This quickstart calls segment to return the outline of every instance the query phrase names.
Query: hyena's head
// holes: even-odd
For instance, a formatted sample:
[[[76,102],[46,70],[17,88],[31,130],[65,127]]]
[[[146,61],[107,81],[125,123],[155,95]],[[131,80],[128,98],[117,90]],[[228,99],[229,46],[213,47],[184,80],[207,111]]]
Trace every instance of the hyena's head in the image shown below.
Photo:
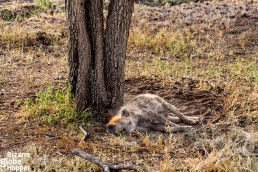
[[[123,110],[118,112],[118,114],[112,117],[106,127],[106,129],[108,133],[116,135],[124,132],[126,133],[130,133],[134,131],[135,129],[135,124],[133,120],[129,111],[125,109]]]

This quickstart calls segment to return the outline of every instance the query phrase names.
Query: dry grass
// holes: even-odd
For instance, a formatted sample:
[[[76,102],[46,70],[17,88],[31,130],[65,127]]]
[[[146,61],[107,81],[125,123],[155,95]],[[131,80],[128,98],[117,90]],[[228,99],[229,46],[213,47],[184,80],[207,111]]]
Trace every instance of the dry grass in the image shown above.
[[[9,150],[31,153],[31,158],[22,161],[36,170],[47,171],[100,171],[97,166],[70,155],[70,149],[79,148],[100,158],[110,163],[133,164],[140,166],[143,171],[158,171],[162,172],[177,171],[256,171],[258,164],[258,106],[257,31],[255,22],[257,2],[224,0],[201,3],[184,4],[177,6],[161,8],[136,5],[129,39],[126,66],[126,100],[133,95],[148,91],[173,97],[170,101],[182,108],[188,103],[194,109],[198,109],[200,103],[212,112],[207,115],[201,115],[205,122],[189,133],[181,133],[165,134],[156,132],[144,133],[138,133],[117,137],[109,135],[105,132],[103,121],[88,121],[89,114],[84,114],[83,123],[77,115],[70,96],[67,92],[67,32],[65,24],[65,16],[63,11],[55,12],[52,16],[48,10],[38,11],[20,20],[4,21],[0,19],[0,93],[0,128],[3,133],[0,137],[1,145],[0,151],[4,153]],[[90,138],[85,142],[79,142],[82,135],[79,131],[66,125],[75,125],[84,123],[84,127],[90,134]],[[0,9],[17,10],[33,3],[24,3],[16,4],[12,2],[4,5],[0,5]],[[59,1],[53,1],[55,5],[61,6]],[[193,96],[192,101],[188,96]],[[202,99],[197,98],[204,95]]]

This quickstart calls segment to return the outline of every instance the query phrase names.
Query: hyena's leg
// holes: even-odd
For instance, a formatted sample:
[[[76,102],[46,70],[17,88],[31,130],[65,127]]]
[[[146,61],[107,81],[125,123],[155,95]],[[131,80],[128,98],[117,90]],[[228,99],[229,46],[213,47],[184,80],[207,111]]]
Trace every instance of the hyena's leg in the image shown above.
[[[158,97],[159,101],[161,102],[165,109],[166,109],[177,116],[182,122],[189,124],[197,124],[199,121],[195,119],[192,119],[186,116],[180,112],[179,112],[175,106],[170,104],[160,97]]]
[[[191,130],[193,128],[190,126],[181,126],[169,121],[168,120],[166,127],[167,132],[182,132]]]
[[[171,122],[176,123],[180,123],[182,121],[177,117],[173,117],[175,116],[168,115],[166,118]]]
[[[179,132],[188,131],[193,127],[189,126],[182,126],[178,125],[167,119],[167,116],[160,114],[157,113],[151,110],[147,109],[142,109],[143,111],[147,113],[152,113],[155,117],[156,115],[157,120],[156,122],[152,122],[150,126],[151,129],[153,130],[165,132]]]
[[[183,121],[179,119],[179,117],[172,116],[172,114],[169,114],[166,118],[170,121],[174,123],[179,123]],[[188,117],[189,119],[194,120],[198,120],[198,117]]]
[[[157,131],[166,132],[166,128],[165,125],[159,124],[154,124],[156,123],[152,124],[151,129],[155,131]]]
[[[167,127],[166,131],[167,129],[167,132],[184,132],[189,131],[193,128],[190,126],[180,126],[176,127]]]
[[[151,129],[156,131],[167,132],[183,132],[191,130],[193,128],[190,126],[182,126],[176,125],[176,124],[172,126],[170,125],[165,126],[161,124],[153,124]]]

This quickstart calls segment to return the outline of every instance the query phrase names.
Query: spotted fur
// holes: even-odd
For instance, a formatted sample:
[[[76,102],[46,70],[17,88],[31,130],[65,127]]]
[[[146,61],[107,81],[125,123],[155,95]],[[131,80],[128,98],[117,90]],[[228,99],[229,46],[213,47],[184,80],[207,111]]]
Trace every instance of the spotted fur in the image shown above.
[[[176,107],[172,105],[159,96],[151,94],[142,94],[137,96],[120,108],[116,115],[112,117],[106,127],[108,133],[114,134],[118,134],[122,132],[130,133],[136,130],[140,131],[144,131],[153,130],[165,132],[170,132],[187,131],[193,127],[189,126],[182,126],[175,124],[181,122],[188,124],[194,124],[198,123],[198,117],[188,117],[179,112]]]

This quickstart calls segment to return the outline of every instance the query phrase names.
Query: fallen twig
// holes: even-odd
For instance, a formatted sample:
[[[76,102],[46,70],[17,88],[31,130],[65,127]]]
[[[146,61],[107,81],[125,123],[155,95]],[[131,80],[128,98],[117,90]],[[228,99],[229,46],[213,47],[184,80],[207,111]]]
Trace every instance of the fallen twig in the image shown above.
[[[110,172],[124,169],[129,170],[133,170],[138,171],[138,168],[132,165],[111,165],[104,162],[99,159],[100,158],[94,157],[94,156],[80,150],[76,149],[72,150],[72,152],[73,154],[83,158],[94,163],[103,168],[104,172]]]
[[[82,141],[86,141],[87,137],[88,137],[88,133],[80,126],[79,125],[80,130],[84,133],[84,137],[80,140]]]

